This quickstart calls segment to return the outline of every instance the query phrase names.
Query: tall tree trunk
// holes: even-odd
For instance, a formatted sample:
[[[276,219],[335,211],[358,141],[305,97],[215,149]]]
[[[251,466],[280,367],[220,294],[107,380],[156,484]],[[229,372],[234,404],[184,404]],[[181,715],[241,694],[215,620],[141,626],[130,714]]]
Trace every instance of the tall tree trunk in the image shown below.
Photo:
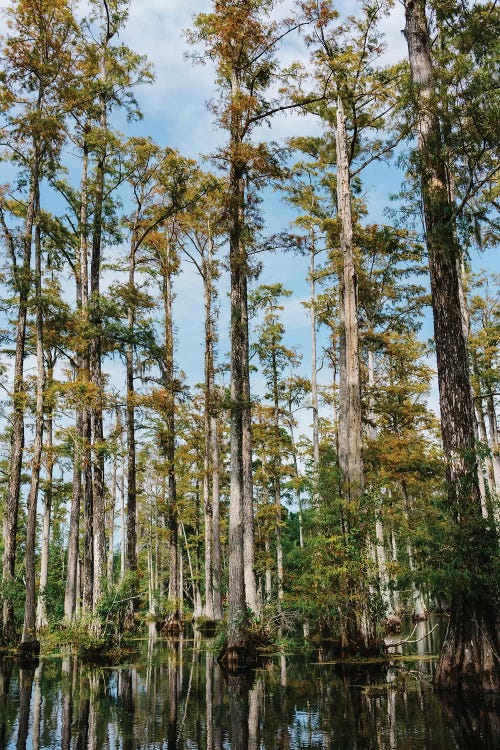
[[[211,455],[212,477],[212,511],[213,533],[213,560],[212,575],[213,603],[214,619],[221,620],[223,615],[222,604],[221,579],[222,572],[220,530],[220,458],[218,428],[218,420],[215,414],[211,418]],[[212,393],[216,392],[212,383]]]
[[[64,619],[70,621],[74,619],[76,613],[77,591],[77,571],[79,564],[79,542],[80,512],[82,488],[81,475],[81,449],[80,440],[82,433],[82,413],[79,407],[76,412],[76,423],[73,459],[73,472],[72,491],[70,508],[67,571],[64,601]]]
[[[319,446],[319,420],[318,399],[317,376],[317,347],[316,324],[316,281],[315,256],[316,252],[313,232],[311,242],[309,275],[310,279],[310,313],[311,335],[311,399],[313,422],[313,463],[315,482],[318,478],[320,457]]]
[[[484,445],[489,447],[489,442],[486,427],[484,408],[480,392],[476,393],[475,412],[476,410],[476,419],[479,439]],[[489,493],[493,497],[496,491],[496,486],[493,465],[493,461],[489,455],[484,458]],[[478,392],[480,389],[479,385]]]
[[[494,397],[490,387],[488,388],[487,397],[487,412],[489,425],[490,439],[492,453],[493,467],[496,487],[500,487],[500,448],[498,426],[495,406]]]
[[[284,598],[284,591],[283,584],[284,576],[283,559],[282,536],[282,515],[281,492],[281,458],[278,453],[273,461],[274,485],[275,523],[276,547],[277,596],[278,602],[278,610],[281,611]],[[275,342],[273,342],[271,357],[271,364],[273,380],[273,397],[275,438],[277,445],[279,442],[280,429],[279,418],[280,411],[279,404],[279,397],[278,376],[276,356]]]
[[[424,597],[420,589],[415,580],[416,567],[414,559],[414,552],[412,543],[409,537],[406,546],[409,568],[411,576],[412,602],[412,609],[411,616],[413,620],[417,622],[426,620],[428,616],[427,608],[425,602]],[[401,485],[404,503],[404,513],[408,527],[410,527],[412,512],[412,502],[408,491],[406,482],[402,480]]]
[[[390,621],[395,617],[391,602],[389,584],[389,578],[387,568],[385,545],[383,524],[379,513],[377,514],[375,523],[376,539],[376,558],[378,570],[378,574],[381,596],[387,620]]]
[[[208,257],[203,265],[204,298],[205,316],[205,358],[204,429],[204,436],[205,442],[203,464],[203,497],[204,503],[205,571],[205,617],[210,620],[214,620],[213,555],[213,523],[213,500],[210,493],[210,481],[212,457],[212,438],[211,431],[213,426],[212,415],[214,409],[212,388],[214,379],[213,343],[214,337],[212,311],[212,241],[209,237],[209,244]]]
[[[245,261],[245,266],[241,278],[242,291],[240,300],[241,308],[241,323],[244,342],[243,381],[243,407],[242,415],[243,443],[243,527],[244,561],[245,595],[247,605],[254,613],[258,613],[260,609],[257,597],[257,592],[254,568],[255,564],[253,489],[252,460],[251,394],[250,389],[249,362],[249,337],[247,291],[247,270]]]
[[[470,334],[470,319],[466,293],[466,273],[463,258],[463,254],[459,251],[457,258],[459,289],[459,295],[461,307],[462,328],[467,350],[469,353],[470,349],[469,332]],[[482,514],[484,518],[493,517],[488,508],[489,501],[487,496],[483,470],[483,460],[480,451],[477,450],[477,445],[480,439],[479,430],[479,426],[475,409],[474,412],[474,438],[476,445],[477,477]],[[453,200],[453,179],[449,172],[447,174],[449,187],[450,204]],[[472,402],[474,406],[474,390],[471,380],[471,392]],[[457,249],[459,249],[455,231],[454,231],[454,235]]]
[[[87,393],[84,402],[77,412],[76,423],[81,454],[81,465],[78,470],[82,473],[81,485],[74,474],[73,485],[71,533],[71,542],[76,545],[76,550],[70,547],[71,563],[77,565],[78,555],[78,527],[75,522],[79,515],[80,498],[78,494],[83,493],[83,525],[84,529],[83,552],[83,569],[81,578],[82,598],[82,612],[91,612],[93,603],[94,535],[92,472],[91,449],[91,421],[89,399]],[[78,364],[79,368],[78,377],[84,385],[88,385],[90,377],[90,359],[88,334],[89,320],[88,226],[88,146],[84,138],[81,190],[80,221],[79,276],[77,274],[77,305],[80,301],[81,315],[82,341]],[[68,562],[68,587],[79,576],[76,568],[74,574]],[[68,601],[68,608],[71,604],[71,595]],[[91,127],[87,123],[86,132]]]
[[[46,437],[45,446],[46,484],[44,494],[44,508],[42,530],[41,561],[40,566],[40,575],[36,619],[36,628],[38,632],[48,626],[46,606],[46,590],[48,579],[51,513],[53,489],[53,469],[54,465],[53,442],[53,407],[51,402],[46,417]],[[50,360],[47,375],[47,381],[49,390],[53,380],[53,362]]]
[[[340,473],[340,488],[344,506],[345,534],[349,534],[353,524],[359,522],[358,516],[364,485],[362,450],[360,376],[359,365],[359,338],[357,312],[357,279],[354,261],[349,168],[347,152],[347,139],[343,103],[339,96],[337,104],[337,129],[336,133],[337,155],[337,203],[341,226],[340,237],[340,268],[339,273],[340,295],[340,373],[338,458]],[[353,603],[349,602],[342,618],[342,648],[347,651],[358,647],[361,636]],[[353,588],[350,582],[346,588]]]
[[[95,611],[100,600],[106,575],[105,483],[104,479],[105,469],[103,421],[104,391],[102,375],[102,325],[100,297],[100,277],[101,271],[105,176],[106,172],[108,124],[107,119],[107,100],[104,91],[107,77],[106,62],[108,41],[111,39],[109,29],[104,38],[99,65],[99,77],[103,92],[99,96],[100,115],[99,120],[102,141],[97,150],[91,260],[90,275],[90,318],[93,330],[93,334],[90,344],[90,376],[97,395],[97,401],[91,408],[91,424],[93,455],[92,459],[93,491],[94,553],[93,580],[93,610]]]
[[[340,248],[341,258],[340,290],[340,326],[343,343],[341,347],[340,381],[339,440],[339,462],[343,494],[346,501],[358,504],[362,495],[364,484],[362,452],[361,399],[359,365],[359,344],[357,294],[357,278],[354,261],[349,169],[347,155],[347,141],[343,103],[339,97],[337,113],[337,194],[338,210],[341,223]]]
[[[133,574],[137,574],[137,484],[136,461],[135,412],[134,363],[135,293],[136,239],[134,232],[132,237],[129,258],[129,297],[131,301],[128,307],[128,328],[129,342],[127,346],[126,357],[127,404],[126,408],[127,430],[127,529],[126,550],[128,570]],[[136,593],[135,582],[128,608],[128,619],[130,625],[133,621],[136,604],[135,593]],[[137,217],[139,214],[140,208],[138,208]]]
[[[170,555],[169,576],[169,590],[170,614],[167,628],[173,633],[179,633],[181,626],[181,618],[180,601],[181,597],[180,582],[179,549],[179,527],[175,467],[175,393],[174,370],[174,349],[172,303],[172,284],[173,262],[170,239],[167,235],[163,273],[163,288],[165,323],[165,363],[164,367],[166,399],[164,448],[167,467],[168,522]]]
[[[442,136],[436,103],[425,0],[405,0],[406,19],[405,34],[407,40],[417,119],[421,184],[430,274],[440,402],[443,448],[447,466],[448,501],[455,520],[455,552],[474,584],[464,585],[464,577],[455,580],[450,620],[435,677],[436,684],[439,688],[490,690],[500,689],[499,642],[499,611],[493,566],[496,549],[496,540],[492,528],[482,519],[475,446],[474,417],[466,343],[463,331],[460,297],[460,280],[458,272],[460,253],[455,234],[454,206],[450,203]]]
[[[107,576],[108,586],[112,587],[114,576],[114,543],[115,521],[117,494],[118,457],[116,451],[113,456],[112,473],[111,471],[110,505],[108,513],[108,544],[107,567]],[[114,430],[118,433],[119,425],[119,419],[117,413],[117,423]]]
[[[26,586],[24,618],[21,647],[25,651],[39,652],[39,643],[36,638],[36,557],[35,553],[36,537],[37,504],[43,446],[45,390],[46,383],[45,374],[43,335],[42,269],[41,229],[37,222],[35,229],[35,271],[34,275],[36,298],[36,350],[37,372],[35,421],[35,430],[31,468],[31,478],[27,506],[27,521],[25,554],[26,576]],[[37,192],[35,204],[37,214],[39,210],[39,197]]]
[[[300,481],[300,476],[296,446],[292,421],[293,421],[292,412],[292,403],[288,403],[290,418],[289,431],[294,472],[295,478],[297,482],[296,496],[298,513],[299,527],[299,545],[302,550],[304,547],[303,515],[301,491],[299,483]]]
[[[125,471],[125,458],[121,467],[119,488],[120,498],[120,519],[121,529],[120,552],[120,580],[122,583],[125,577],[126,567],[126,514]]]
[[[229,570],[227,646],[224,657],[229,667],[238,667],[244,660],[248,644],[245,633],[246,613],[244,536],[245,511],[244,464],[244,444],[245,379],[247,360],[245,323],[241,314],[245,306],[242,300],[246,290],[247,257],[242,238],[244,218],[244,200],[243,169],[237,157],[238,150],[241,146],[241,124],[235,112],[231,124],[231,147],[234,153],[230,168],[229,197],[230,228],[229,233],[230,264],[231,372],[230,437],[230,492],[229,515]],[[234,69],[231,75],[232,97],[236,102],[241,85]]]
[[[24,619],[21,646],[23,650],[39,651],[40,645],[36,638],[36,563],[35,556],[36,534],[36,513],[38,497],[38,489],[40,485],[40,471],[42,463],[45,394],[45,365],[43,357],[43,318],[42,295],[42,240],[40,226],[36,223],[35,230],[35,282],[36,304],[36,363],[37,367],[35,421],[35,435],[33,443],[33,457],[31,461],[31,475],[26,522],[26,544],[25,551],[26,573],[26,597],[24,607]],[[36,212],[39,212],[39,198],[37,194],[36,199]]]
[[[19,504],[21,487],[21,476],[25,436],[24,431],[25,392],[24,377],[24,366],[28,301],[31,285],[31,261],[35,208],[38,201],[39,187],[40,153],[39,145],[34,141],[32,166],[23,237],[23,252],[22,265],[13,269],[16,290],[19,294],[14,369],[13,398],[13,412],[10,451],[8,496],[3,523],[3,535],[2,584],[5,592],[3,600],[3,637],[6,642],[12,641],[14,634],[14,612],[12,596],[8,589],[15,577],[16,548]],[[38,103],[42,103],[40,93]]]
[[[75,434],[73,454],[73,472],[72,491],[70,508],[67,569],[64,603],[64,619],[69,622],[76,617],[78,592],[77,585],[79,562],[80,509],[82,498],[82,471],[88,447],[85,443],[84,424],[85,406],[77,405],[75,412]],[[77,363],[76,379],[85,383],[88,377],[86,331],[85,333],[88,303],[87,240],[88,186],[88,149],[84,138],[82,147],[83,151],[79,227],[79,246],[75,263],[76,303],[80,312],[81,342],[76,355]]]

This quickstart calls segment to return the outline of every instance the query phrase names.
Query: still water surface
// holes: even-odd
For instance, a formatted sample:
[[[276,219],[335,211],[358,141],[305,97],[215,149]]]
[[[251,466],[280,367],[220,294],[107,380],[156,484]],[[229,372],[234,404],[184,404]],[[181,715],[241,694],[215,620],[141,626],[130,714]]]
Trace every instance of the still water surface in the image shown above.
[[[277,654],[262,668],[243,677],[228,677],[220,670],[209,643],[196,636],[172,642],[152,636],[139,644],[141,653],[128,664],[120,667],[93,666],[79,662],[75,657],[43,659],[37,669],[21,669],[11,661],[0,662],[0,750],[256,750],[334,748],[345,750],[495,750],[500,747],[499,702],[456,702],[436,694],[430,686],[439,634],[439,628],[413,646],[414,655],[407,659],[398,656],[383,663],[336,664],[328,660],[328,654],[319,652],[309,657]],[[425,635],[429,624],[419,625],[416,637]]]

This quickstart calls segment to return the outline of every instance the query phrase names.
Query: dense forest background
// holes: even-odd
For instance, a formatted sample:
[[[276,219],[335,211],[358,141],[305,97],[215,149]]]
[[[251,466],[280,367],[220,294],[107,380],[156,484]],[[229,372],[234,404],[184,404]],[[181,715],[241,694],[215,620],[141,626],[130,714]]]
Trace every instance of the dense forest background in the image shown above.
[[[174,634],[188,615],[202,625],[226,618],[230,662],[248,648],[248,637],[285,639],[298,632],[313,640],[333,639],[342,652],[373,652],[387,628],[397,629],[404,613],[423,620],[430,610],[452,611],[452,622],[474,622],[481,633],[495,631],[499,456],[497,422],[499,322],[498,278],[491,271],[498,234],[498,11],[494,3],[405,2],[403,47],[387,49],[384,29],[395,27],[392,3],[364,2],[346,11],[327,2],[276,3],[266,0],[206,2],[185,33],[189,87],[175,87],[195,113],[178,134],[171,124],[184,108],[155,77],[147,59],[122,41],[130,36],[128,3],[115,0],[74,3],[63,0],[17,1],[5,9],[0,98],[2,153],[0,200],[1,267],[1,468],[3,642],[31,649],[45,630],[58,627],[116,641],[147,617]],[[483,683],[493,684],[496,658],[484,643],[478,650]],[[190,141],[190,129],[204,156],[174,148]],[[140,98],[146,97],[153,119],[141,118]]]

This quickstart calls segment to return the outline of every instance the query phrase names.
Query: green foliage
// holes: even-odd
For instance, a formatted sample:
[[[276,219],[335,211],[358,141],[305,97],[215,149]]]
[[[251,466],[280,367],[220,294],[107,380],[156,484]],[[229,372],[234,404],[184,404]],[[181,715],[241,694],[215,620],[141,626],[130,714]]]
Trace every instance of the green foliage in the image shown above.
[[[100,623],[100,634],[105,641],[112,643],[119,646],[124,633],[126,620],[132,598],[136,595],[137,587],[137,576],[129,571],[122,581],[118,584],[114,586],[106,586],[102,596],[98,604],[97,613]]]

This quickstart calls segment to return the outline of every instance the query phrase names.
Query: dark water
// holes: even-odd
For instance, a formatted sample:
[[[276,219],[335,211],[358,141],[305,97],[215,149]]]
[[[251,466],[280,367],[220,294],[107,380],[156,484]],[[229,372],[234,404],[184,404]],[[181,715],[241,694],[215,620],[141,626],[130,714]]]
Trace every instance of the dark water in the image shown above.
[[[384,663],[355,663],[339,665],[329,661],[325,652],[307,658],[277,653],[265,667],[243,677],[227,677],[221,672],[207,642],[195,637],[174,642],[152,638],[141,643],[141,654],[129,664],[119,668],[85,665],[74,657],[43,659],[37,669],[22,669],[11,661],[0,662],[0,750],[102,750],[230,750],[338,748],[344,750],[414,750],[489,749],[500,748],[500,723],[497,703],[453,702],[434,693],[430,686],[434,662],[431,657],[440,629],[410,647],[415,655],[405,660],[398,656]],[[424,634],[429,625],[422,625],[415,635]]]

